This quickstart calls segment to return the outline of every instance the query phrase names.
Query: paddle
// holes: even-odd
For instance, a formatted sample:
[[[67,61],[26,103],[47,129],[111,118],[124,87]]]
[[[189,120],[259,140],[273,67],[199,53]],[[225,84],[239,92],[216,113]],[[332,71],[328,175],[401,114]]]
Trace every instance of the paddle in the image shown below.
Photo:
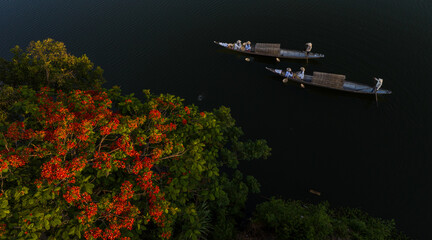
[[[378,107],[378,103],[377,92],[382,85],[382,79],[378,78],[379,79],[375,78],[374,78],[377,82],[377,84],[374,88],[376,103],[377,103],[377,107]]]
[[[378,103],[377,94],[377,90],[375,90],[375,95],[377,107],[378,107]]]

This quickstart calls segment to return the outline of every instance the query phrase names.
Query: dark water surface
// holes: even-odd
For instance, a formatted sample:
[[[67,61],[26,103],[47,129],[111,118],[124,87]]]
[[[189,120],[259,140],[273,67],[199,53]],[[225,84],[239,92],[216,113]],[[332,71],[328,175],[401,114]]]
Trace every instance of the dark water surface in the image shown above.
[[[0,0],[0,57],[10,58],[9,49],[16,45],[24,47],[32,40],[40,40],[50,37],[65,43],[71,53],[78,55],[86,53],[93,62],[105,69],[107,86],[120,85],[126,93],[138,92],[142,89],[150,89],[155,93],[171,93],[182,97],[206,110],[222,105],[230,106],[233,116],[251,139],[264,138],[274,150],[271,159],[242,164],[243,171],[255,176],[262,184],[262,196],[278,195],[282,197],[314,201],[318,198],[308,193],[310,188],[323,192],[319,200],[328,200],[332,206],[344,206],[357,207],[384,218],[394,218],[401,230],[418,239],[431,239],[432,208],[431,107],[432,74],[431,69],[432,1],[420,0],[372,0],[354,1],[332,0],[284,0],[214,1],[182,0],[174,1],[154,0],[104,1]],[[383,77],[383,88],[393,90],[393,95],[379,97],[378,108],[374,96],[358,96],[314,88],[303,89],[294,83],[282,84],[281,79],[264,70],[265,66],[297,69],[304,65],[306,72],[319,71],[345,74],[349,80],[374,85],[373,77]],[[259,58],[247,63],[242,56],[225,51],[213,44],[213,40],[233,42],[238,39],[259,42],[280,42],[285,48],[302,49],[305,42],[313,42],[314,51],[326,54],[326,58],[320,61],[283,61],[278,63],[273,59]]]

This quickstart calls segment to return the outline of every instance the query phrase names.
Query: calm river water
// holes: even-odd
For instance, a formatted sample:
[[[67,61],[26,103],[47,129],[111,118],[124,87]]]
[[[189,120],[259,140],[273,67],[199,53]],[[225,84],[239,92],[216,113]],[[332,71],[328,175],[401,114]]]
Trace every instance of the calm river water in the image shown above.
[[[173,93],[206,110],[222,105],[230,107],[233,115],[248,137],[253,139],[265,138],[273,149],[271,159],[242,164],[242,170],[254,176],[262,183],[262,196],[278,196],[309,201],[327,200],[334,206],[358,207],[376,216],[395,219],[400,229],[417,239],[432,239],[432,234],[428,229],[432,221],[432,160],[431,156],[432,136],[432,111],[431,106],[432,72],[430,68],[432,53],[432,1],[420,0],[370,0],[356,1],[334,0],[269,0],[265,1],[189,0],[168,1],[162,0],[94,1],[17,0],[13,1],[0,1],[0,57],[10,58],[9,49],[16,45],[24,47],[32,40],[40,40],[50,37],[65,43],[69,51],[76,55],[86,53],[93,62],[105,69],[107,86],[120,85],[126,93],[138,92],[142,89],[150,89],[155,93]],[[297,69],[304,65],[306,72],[320,71],[344,74],[350,80],[374,85],[373,77],[384,78],[383,88],[393,90],[393,95],[379,97],[377,106],[374,96],[359,96],[314,88],[301,88],[294,83],[282,84],[281,79],[264,70],[265,66]],[[326,54],[326,58],[319,61],[283,61],[279,63],[270,58],[256,58],[249,62],[244,61],[244,56],[228,52],[213,44],[213,40],[234,42],[238,39],[259,42],[280,42],[284,48],[303,49],[305,42],[313,42],[313,51]],[[310,194],[309,189],[321,191],[321,198]],[[254,201],[259,202],[264,198],[258,197]]]

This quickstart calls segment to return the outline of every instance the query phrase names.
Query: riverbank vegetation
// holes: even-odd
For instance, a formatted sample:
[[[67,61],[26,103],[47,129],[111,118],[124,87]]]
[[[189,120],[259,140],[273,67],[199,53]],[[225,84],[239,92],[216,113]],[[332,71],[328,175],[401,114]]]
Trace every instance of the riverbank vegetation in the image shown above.
[[[50,39],[31,43],[25,50],[15,46],[12,60],[0,59],[0,181],[0,239],[395,239],[396,228],[394,222],[370,217],[365,213],[355,210],[333,211],[325,203],[316,205],[273,198],[258,205],[250,221],[245,220],[245,205],[249,196],[259,192],[260,186],[256,179],[241,172],[238,168],[239,164],[269,157],[271,149],[264,140],[244,140],[242,131],[231,116],[229,108],[223,107],[209,111],[200,111],[195,105],[185,105],[183,99],[169,94],[154,95],[148,90],[143,91],[145,97],[141,100],[132,94],[124,95],[119,87],[104,89],[102,85],[104,81],[102,68],[95,66],[86,56],[76,57],[68,53],[64,44]]]

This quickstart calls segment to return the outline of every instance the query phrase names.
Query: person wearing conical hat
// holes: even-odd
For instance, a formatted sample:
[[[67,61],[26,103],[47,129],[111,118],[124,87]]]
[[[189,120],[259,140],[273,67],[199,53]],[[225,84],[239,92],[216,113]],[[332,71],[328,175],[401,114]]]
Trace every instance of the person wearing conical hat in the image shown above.
[[[251,49],[251,42],[249,41],[248,40],[245,44],[245,49],[246,51],[250,51]]]
[[[241,40],[237,40],[237,41],[234,46],[235,51],[236,50],[240,50],[242,46]]]
[[[309,42],[305,44],[305,50],[308,54],[312,49],[312,43]]]
[[[289,68],[286,68],[285,75],[285,77],[292,78],[293,77],[293,73],[291,69],[292,68],[287,67]]]
[[[296,74],[298,78],[302,79],[303,80],[304,79],[304,75],[305,69],[304,67],[301,67],[299,72],[296,73],[298,74]]]

